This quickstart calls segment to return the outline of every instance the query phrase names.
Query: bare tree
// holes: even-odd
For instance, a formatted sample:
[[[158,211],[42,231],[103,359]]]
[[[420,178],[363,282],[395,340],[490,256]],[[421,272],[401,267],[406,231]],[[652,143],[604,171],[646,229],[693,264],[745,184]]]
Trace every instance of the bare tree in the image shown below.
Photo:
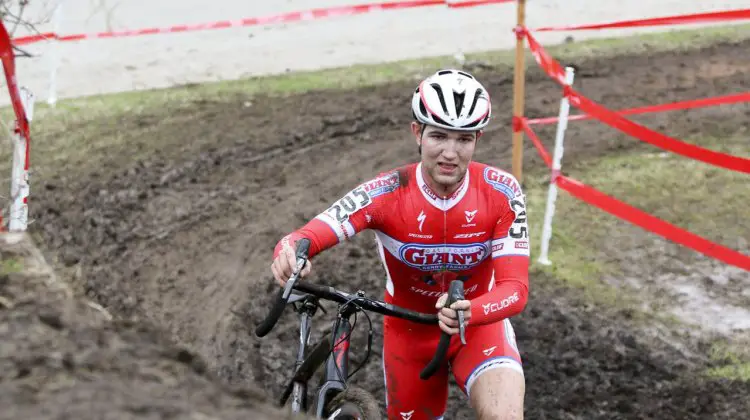
[[[33,29],[34,23],[24,19],[24,13],[31,0],[0,0],[0,18],[6,26],[6,28],[12,37],[19,26],[24,26],[29,29]]]
[[[7,31],[11,38],[15,36],[17,30],[22,29],[27,33],[39,33],[37,26],[50,20],[51,11],[41,12],[39,11],[49,5],[48,4],[50,0],[0,0],[0,17]],[[29,54],[14,45],[17,56],[30,56]],[[33,16],[29,11],[29,7],[34,1],[35,10]]]

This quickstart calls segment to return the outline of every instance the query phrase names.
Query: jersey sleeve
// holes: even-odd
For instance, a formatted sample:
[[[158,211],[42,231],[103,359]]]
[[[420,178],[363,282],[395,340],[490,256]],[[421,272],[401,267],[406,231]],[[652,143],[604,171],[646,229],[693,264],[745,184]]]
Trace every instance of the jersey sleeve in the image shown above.
[[[383,216],[383,209],[392,197],[391,193],[399,187],[399,172],[392,172],[362,183],[334,202],[326,209],[300,228],[282,238],[276,245],[274,251],[275,259],[286,242],[293,244],[299,239],[306,238],[311,241],[309,253],[310,258],[323,251],[341,242],[348,240],[361,231],[376,226]]]
[[[504,189],[501,194],[496,194],[496,200],[499,204],[498,220],[493,233],[491,245],[494,271],[493,277],[494,283],[490,291],[472,300],[472,324],[480,325],[496,322],[517,315],[524,309],[527,302],[529,285],[528,279],[529,261],[529,237],[525,197],[515,179],[511,177],[513,183],[512,188]]]

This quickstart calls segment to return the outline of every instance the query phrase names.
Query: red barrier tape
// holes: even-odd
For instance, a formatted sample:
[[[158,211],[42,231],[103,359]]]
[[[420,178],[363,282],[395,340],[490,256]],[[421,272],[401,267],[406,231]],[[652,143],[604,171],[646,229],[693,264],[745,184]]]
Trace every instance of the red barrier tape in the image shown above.
[[[705,107],[727,104],[750,102],[750,91],[743,93],[723,96],[664,104],[633,108],[615,111],[619,115],[623,116],[661,112],[677,110],[681,110]],[[546,125],[556,123],[560,117],[546,117],[545,118],[527,119],[528,125]],[[588,120],[594,118],[590,115],[586,114],[569,115],[568,121],[573,121]]]
[[[292,22],[314,20],[333,17],[357,15],[371,12],[442,5],[452,8],[461,8],[492,4],[513,2],[515,0],[472,0],[450,3],[445,0],[407,0],[385,3],[377,3],[314,9],[304,11],[292,12],[256,18],[245,18],[240,20],[222,21],[190,25],[180,25],[163,28],[147,28],[134,30],[116,31],[87,34],[60,35],[50,32],[16,38],[12,41],[16,45],[23,45],[46,40],[75,41],[90,39],[112,38],[186,32],[263,25],[275,23],[288,23]]]
[[[750,257],[731,249],[707,240],[690,232],[684,230],[607,195],[595,189],[570,178],[560,175],[557,179],[557,185],[578,199],[593,205],[615,216],[668,239],[721,261],[750,271]]]
[[[734,250],[712,242],[651,215],[601,192],[576,180],[557,173],[553,175],[553,180],[559,188],[565,190],[573,196],[602,210],[651,232],[655,233],[667,239],[724,262],[750,271],[750,258]],[[522,124],[525,131],[530,138],[548,167],[551,165],[548,152],[529,125],[524,120]]]
[[[515,0],[469,0],[467,1],[461,1],[447,2],[448,8],[462,8],[479,6],[489,4],[509,3],[517,1]]]
[[[567,89],[570,103],[608,125],[643,141],[668,151],[713,165],[744,173],[750,173],[750,159],[729,155],[696,146],[665,135],[633,122],[620,116],[571,89]]]
[[[21,134],[26,141],[26,156],[25,169],[28,169],[29,165],[30,130],[28,122],[20,95],[15,70],[14,54],[9,35],[3,23],[0,21],[0,59],[2,62],[9,92],[12,104],[16,117],[16,132]]]
[[[550,168],[552,167],[552,159],[535,132],[531,128],[528,124],[528,121],[525,119],[521,119],[521,126],[523,130],[531,140],[539,152],[540,155],[545,164]]]
[[[565,73],[562,66],[553,58],[548,53],[528,31],[526,28],[517,30],[520,32],[526,37],[532,54],[537,62],[543,70],[559,84],[562,86],[566,86],[565,81]]]
[[[558,83],[562,85],[571,104],[604,123],[642,141],[683,156],[728,169],[745,173],[750,173],[750,159],[738,157],[699,147],[662,134],[626,119],[578,93],[564,84],[564,74],[561,65],[551,57],[527,30],[525,33],[534,57],[543,70]]]
[[[546,27],[535,29],[535,31],[559,31],[588,30],[631,27],[658,26],[695,23],[702,23],[722,21],[741,20],[750,19],[750,9],[742,9],[738,10],[733,10],[676,16],[672,16],[614,22],[602,24],[592,24],[557,27]]]

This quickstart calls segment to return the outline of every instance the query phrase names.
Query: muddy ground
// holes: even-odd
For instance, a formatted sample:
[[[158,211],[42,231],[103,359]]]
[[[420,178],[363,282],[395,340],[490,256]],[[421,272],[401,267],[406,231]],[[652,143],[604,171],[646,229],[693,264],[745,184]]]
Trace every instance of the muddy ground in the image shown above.
[[[204,420],[220,418],[235,419],[257,418],[267,420],[285,418],[285,414],[268,403],[266,395],[256,386],[230,387],[220,381],[201,357],[168,340],[159,329],[147,323],[115,319],[96,303],[75,294],[65,280],[57,276],[27,234],[1,234],[0,239],[0,258],[2,265],[0,276],[0,391],[0,419],[119,419],[136,418]]]
[[[417,159],[416,148],[407,135],[412,82],[343,92],[318,92],[279,98],[238,97],[219,102],[200,102],[171,115],[169,108],[120,119],[114,128],[111,121],[102,122],[102,133],[144,132],[154,141],[177,136],[184,140],[182,146],[157,152],[143,161],[111,156],[97,168],[72,168],[58,179],[37,179],[32,230],[49,256],[67,273],[73,273],[74,290],[101,304],[116,317],[135,322],[146,320],[164,329],[164,337],[185,346],[207,360],[209,369],[230,385],[257,384],[274,398],[280,393],[291,370],[297,334],[295,318],[288,311],[273,332],[262,340],[250,335],[245,322],[256,323],[264,315],[273,286],[269,269],[272,247],[281,236],[305,222],[355,184],[383,170]],[[527,376],[527,419],[740,419],[750,414],[750,383],[700,378],[697,372],[709,365],[704,341],[669,342],[667,328],[656,323],[644,329],[628,312],[592,306],[538,272],[531,280],[531,297],[526,311],[514,321]],[[578,62],[577,86],[584,94],[613,108],[633,106],[747,91],[750,84],[750,41],[671,55],[619,57]],[[371,233],[365,233],[316,259],[314,281],[350,290],[361,289],[374,296],[382,296],[385,280]],[[475,159],[510,169],[510,131],[507,125],[511,111],[512,73],[507,69],[477,71],[492,92],[496,128],[483,138]],[[746,107],[728,106],[637,118],[652,127],[679,137],[703,132],[707,119],[725,135],[740,131],[750,116]],[[579,161],[646,146],[595,122],[570,125],[565,160]],[[527,116],[556,115],[560,89],[533,68],[527,80]],[[375,349],[369,362],[352,380],[383,398],[380,317],[374,317]],[[660,273],[658,262],[624,253],[621,262],[645,277]],[[472,418],[466,401],[452,388],[448,418]],[[355,365],[364,357],[365,319],[361,318],[352,348]],[[524,164],[528,171],[540,167],[540,161],[529,146]],[[316,338],[331,318],[323,315],[315,325]],[[539,130],[548,147],[555,127]],[[124,352],[121,359],[138,358],[137,353]],[[145,407],[158,403],[144,396]],[[112,384],[125,379],[111,374]]]

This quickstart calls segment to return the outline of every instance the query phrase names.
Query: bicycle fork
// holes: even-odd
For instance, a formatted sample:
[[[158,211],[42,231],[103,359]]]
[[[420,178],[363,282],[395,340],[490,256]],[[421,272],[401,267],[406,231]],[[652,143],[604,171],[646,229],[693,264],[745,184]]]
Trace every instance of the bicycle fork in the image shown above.
[[[300,324],[299,347],[294,369],[297,372],[304,361],[306,347],[309,341],[311,320],[316,311],[317,307],[313,302],[305,302],[300,311]],[[292,412],[296,413],[306,411],[307,407],[307,386],[305,382],[295,381],[293,385],[291,403]]]
[[[316,412],[317,418],[322,418],[326,403],[329,399],[329,394],[335,390],[342,392],[346,389],[346,383],[349,371],[349,358],[350,336],[352,329],[349,319],[357,310],[348,304],[342,311],[339,316],[334,335],[333,350],[326,361],[325,375],[322,379],[322,384],[319,390],[316,405]]]

